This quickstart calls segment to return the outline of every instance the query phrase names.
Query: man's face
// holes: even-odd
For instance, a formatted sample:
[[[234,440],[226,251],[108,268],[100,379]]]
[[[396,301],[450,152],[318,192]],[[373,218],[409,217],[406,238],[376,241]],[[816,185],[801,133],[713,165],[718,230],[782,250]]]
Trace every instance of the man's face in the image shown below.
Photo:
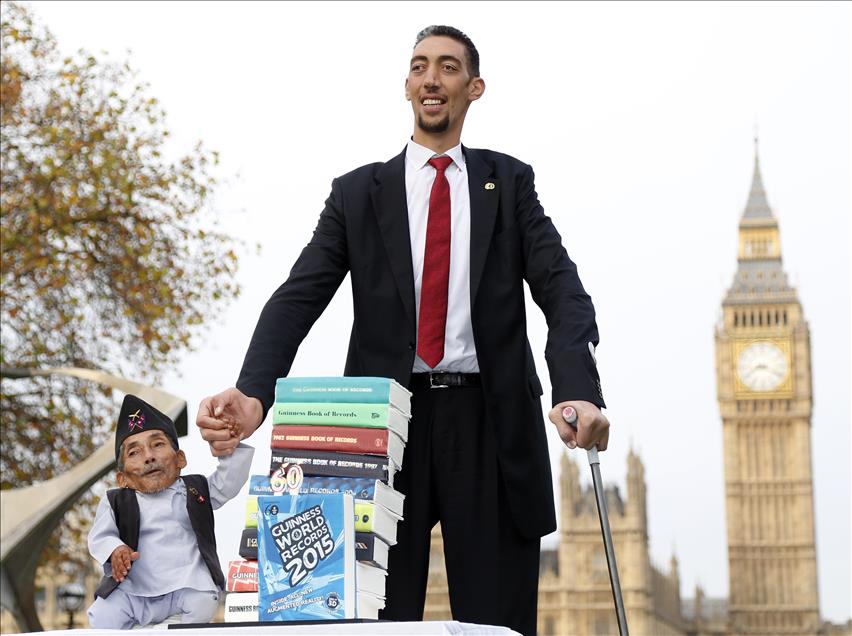
[[[169,487],[179,477],[181,469],[187,465],[184,451],[174,449],[168,436],[161,430],[149,430],[134,435],[126,439],[123,446],[124,470],[117,473],[118,486],[131,488],[144,493],[154,493]]]
[[[471,77],[467,67],[465,46],[461,43],[447,36],[431,36],[424,39],[415,47],[405,85],[406,97],[411,101],[417,127],[426,133],[439,134],[449,131],[460,134],[465,115],[470,103],[479,98],[484,90],[484,82],[479,78]]]

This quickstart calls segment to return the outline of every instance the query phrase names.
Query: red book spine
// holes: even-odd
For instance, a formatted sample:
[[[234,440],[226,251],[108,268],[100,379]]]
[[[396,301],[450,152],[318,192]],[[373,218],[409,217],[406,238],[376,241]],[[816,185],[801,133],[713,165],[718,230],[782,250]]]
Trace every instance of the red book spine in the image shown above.
[[[388,439],[389,429],[303,425],[274,425],[272,434],[271,449],[294,449],[365,454],[387,456]]]

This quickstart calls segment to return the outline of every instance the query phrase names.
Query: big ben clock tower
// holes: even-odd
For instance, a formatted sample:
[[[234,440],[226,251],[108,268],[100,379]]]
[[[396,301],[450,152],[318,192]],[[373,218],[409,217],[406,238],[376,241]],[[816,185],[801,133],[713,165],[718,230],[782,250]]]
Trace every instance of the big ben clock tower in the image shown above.
[[[717,389],[723,430],[730,595],[729,608],[730,633],[738,635],[816,634],[819,624],[810,439],[812,394],[809,331],[795,289],[789,284],[782,266],[779,228],[764,193],[756,146],[752,187],[739,226],[738,268],[722,304],[722,319],[716,330]]]

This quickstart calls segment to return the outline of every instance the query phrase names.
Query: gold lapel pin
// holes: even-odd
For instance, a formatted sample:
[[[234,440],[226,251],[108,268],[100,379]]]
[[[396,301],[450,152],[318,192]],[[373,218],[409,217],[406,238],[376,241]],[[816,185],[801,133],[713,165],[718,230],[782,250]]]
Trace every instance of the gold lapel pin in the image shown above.
[[[484,186],[485,189],[487,190],[491,190],[495,189],[496,185],[492,182],[487,182]]]

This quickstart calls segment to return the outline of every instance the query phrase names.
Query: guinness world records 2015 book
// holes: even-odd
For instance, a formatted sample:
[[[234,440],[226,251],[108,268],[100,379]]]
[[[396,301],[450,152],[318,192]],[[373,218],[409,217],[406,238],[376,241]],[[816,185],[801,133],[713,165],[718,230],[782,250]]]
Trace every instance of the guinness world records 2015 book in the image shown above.
[[[258,498],[259,621],[330,620],[357,617],[354,530],[354,500],[349,494],[299,495],[262,496]]]

